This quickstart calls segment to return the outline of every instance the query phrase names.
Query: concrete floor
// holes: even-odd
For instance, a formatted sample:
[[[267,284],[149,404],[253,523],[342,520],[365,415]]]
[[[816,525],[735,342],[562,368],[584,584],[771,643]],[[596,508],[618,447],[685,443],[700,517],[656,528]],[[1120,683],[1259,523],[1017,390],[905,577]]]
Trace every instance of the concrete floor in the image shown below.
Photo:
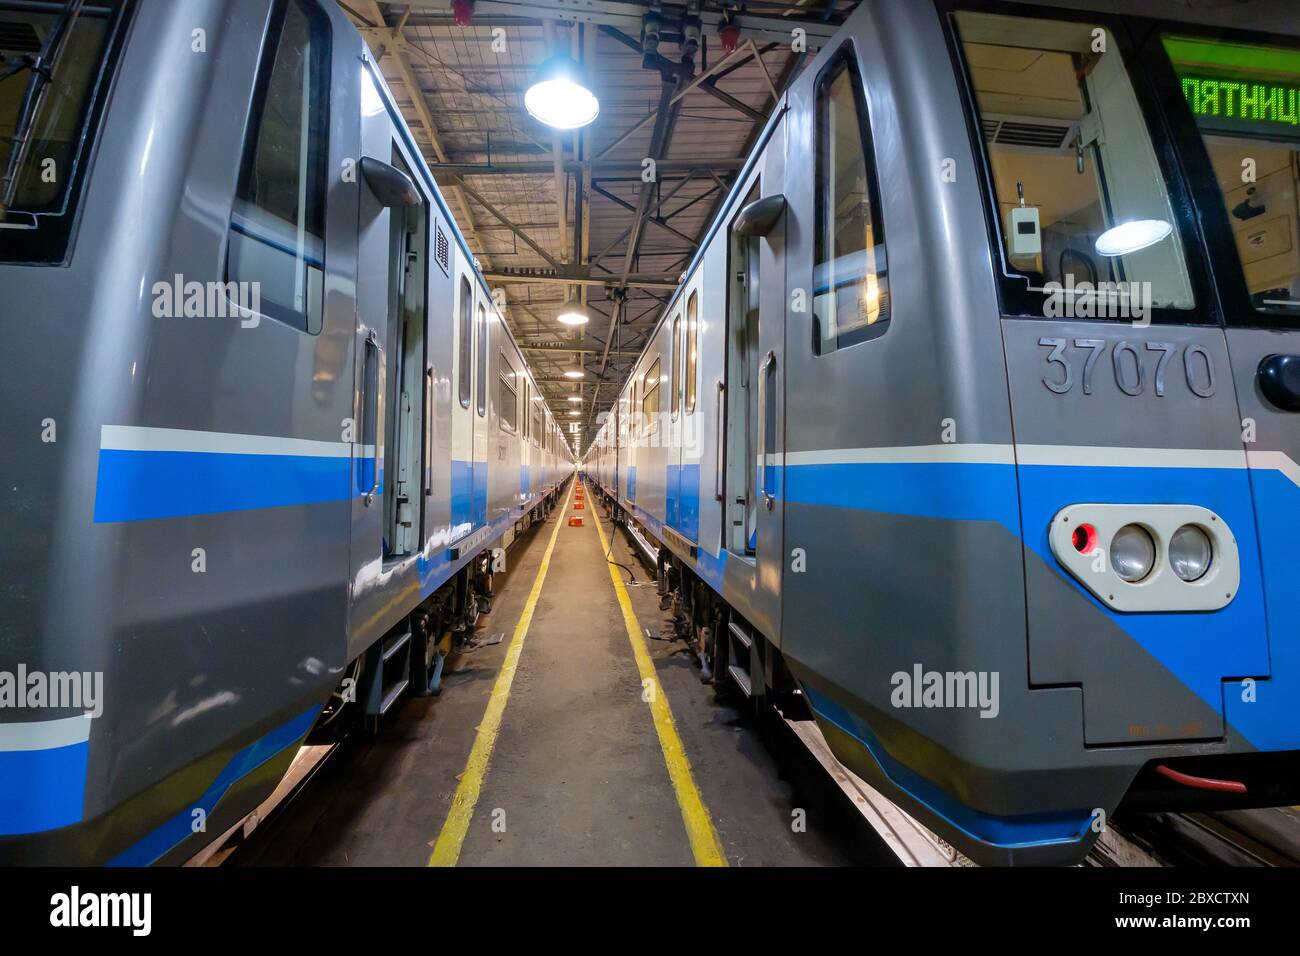
[[[515,674],[488,770],[461,849],[458,865],[693,865],[693,854],[634,660],[632,649],[593,520],[601,511],[588,499],[583,528],[562,526]],[[556,522],[574,513],[571,509],[531,532],[509,551],[509,568],[490,613],[480,618],[479,641],[503,634],[502,641],[454,656],[440,698],[408,700],[375,738],[348,742],[275,821],[259,829],[227,862],[239,865],[425,865],[444,823],[496,678]],[[817,768],[780,734],[764,734],[699,680],[699,669],[681,642],[648,640],[649,650],[700,793],[730,865],[834,865],[889,862],[887,855]],[[641,627],[657,637],[671,632],[649,574],[630,552],[624,536],[604,524],[613,560],[626,565],[640,586],[627,588]],[[791,828],[796,808],[805,811],[806,831]]]

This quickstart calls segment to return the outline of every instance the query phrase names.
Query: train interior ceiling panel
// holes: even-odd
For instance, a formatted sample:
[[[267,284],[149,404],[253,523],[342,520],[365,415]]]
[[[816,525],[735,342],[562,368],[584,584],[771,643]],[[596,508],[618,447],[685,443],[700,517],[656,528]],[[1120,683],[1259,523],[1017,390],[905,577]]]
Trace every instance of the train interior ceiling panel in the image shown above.
[[[42,0],[0,0],[0,279],[11,363],[0,379],[5,540],[0,570],[0,865],[209,868],[285,866],[732,866],[1292,868],[1300,855],[1300,23],[1289,0],[635,0]]]

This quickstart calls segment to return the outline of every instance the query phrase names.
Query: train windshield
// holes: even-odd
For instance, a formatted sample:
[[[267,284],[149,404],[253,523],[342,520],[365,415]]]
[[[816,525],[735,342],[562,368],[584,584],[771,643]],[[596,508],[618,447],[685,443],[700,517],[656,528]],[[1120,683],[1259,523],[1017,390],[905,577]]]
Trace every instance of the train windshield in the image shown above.
[[[106,89],[114,38],[118,36],[123,4],[118,0],[81,3],[0,2],[0,262],[58,262],[65,259],[95,116]]]
[[[1196,306],[1179,229],[1149,133],[1118,45],[1107,29],[1086,23],[960,12],[956,23],[975,98],[997,204],[1006,268],[1027,292],[1064,296],[1067,311],[1075,306],[1074,296],[1092,296],[1103,289],[1123,301],[1160,309],[1191,310]],[[1088,314],[1080,308],[1067,314]]]
[[[1261,312],[1300,317],[1300,51],[1197,38],[1166,36],[1163,43],[1178,75],[1182,91],[1203,138],[1228,214],[1253,307]]]

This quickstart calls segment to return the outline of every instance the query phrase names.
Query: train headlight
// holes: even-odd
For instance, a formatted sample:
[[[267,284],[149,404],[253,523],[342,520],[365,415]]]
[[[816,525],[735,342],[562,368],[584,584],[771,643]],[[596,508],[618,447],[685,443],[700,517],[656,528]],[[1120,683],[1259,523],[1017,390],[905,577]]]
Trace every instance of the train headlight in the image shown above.
[[[1213,547],[1210,539],[1204,530],[1195,525],[1187,524],[1179,528],[1172,537],[1169,544],[1169,561],[1177,576],[1187,582],[1197,581],[1206,574],[1213,559]]]
[[[1142,580],[1150,573],[1154,565],[1156,553],[1155,543],[1150,533],[1144,528],[1136,524],[1127,524],[1119,529],[1112,538],[1110,548],[1110,560],[1115,573],[1124,581],[1132,583]]]

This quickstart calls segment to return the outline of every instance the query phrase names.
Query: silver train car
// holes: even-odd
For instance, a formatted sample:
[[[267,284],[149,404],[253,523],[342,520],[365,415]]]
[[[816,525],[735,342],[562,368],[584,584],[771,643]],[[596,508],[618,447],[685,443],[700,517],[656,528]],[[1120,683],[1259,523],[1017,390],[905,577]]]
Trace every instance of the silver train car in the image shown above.
[[[143,864],[181,861],[255,807],[277,784],[302,739],[326,735],[349,711],[375,722],[403,696],[436,691],[448,642],[471,630],[514,535],[549,511],[574,468],[571,455],[365,43],[335,3],[318,0],[101,0],[64,4],[3,1],[0,16],[6,65],[28,55],[54,62],[47,84],[21,68],[0,82],[0,131],[24,130],[28,143],[6,155],[0,248],[8,369],[1,382],[5,537],[0,566],[0,857],[6,862]]]
[[[1116,811],[1292,804],[1300,791],[1300,574],[1300,39],[1290,34],[1229,30],[1223,9],[1190,23],[1131,16],[1132,5],[875,0],[864,2],[786,91],[580,468],[659,563],[711,679],[736,685],[760,707],[807,708],[841,761],[978,863],[1072,863],[1082,858]],[[1187,5],[1138,4],[1186,15]]]

